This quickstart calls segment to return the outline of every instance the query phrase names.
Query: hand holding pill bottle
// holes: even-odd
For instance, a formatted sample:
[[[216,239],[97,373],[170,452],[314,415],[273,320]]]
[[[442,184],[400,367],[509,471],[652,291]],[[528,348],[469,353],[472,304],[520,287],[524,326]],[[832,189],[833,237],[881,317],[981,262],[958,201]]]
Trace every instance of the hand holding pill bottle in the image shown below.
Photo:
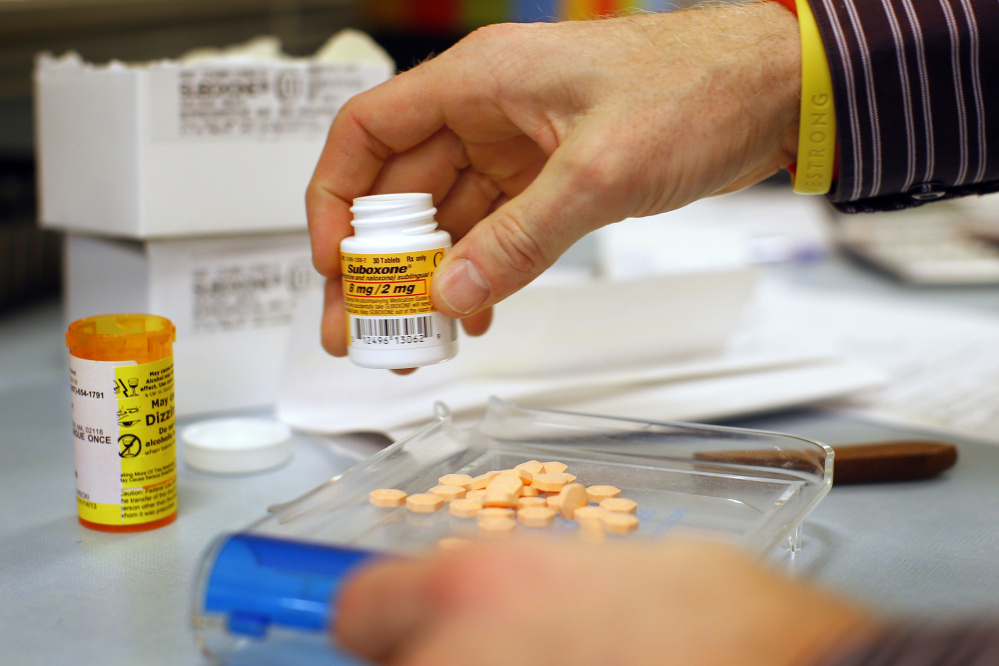
[[[435,276],[431,299],[442,313],[461,319],[468,334],[481,334],[489,327],[489,308],[530,283],[585,234],[606,225],[676,209],[702,197],[735,190],[767,177],[796,159],[800,82],[799,33],[796,19],[779,4],[762,2],[736,7],[722,5],[702,10],[627,16],[608,20],[494,25],[475,31],[450,49],[349,100],[335,118],[306,196],[315,267],[331,280],[323,323],[323,345],[334,356],[347,354],[342,300],[331,293],[342,275],[337,244],[350,233],[351,202],[371,194],[416,191],[432,193],[441,227],[451,233],[454,246]]]

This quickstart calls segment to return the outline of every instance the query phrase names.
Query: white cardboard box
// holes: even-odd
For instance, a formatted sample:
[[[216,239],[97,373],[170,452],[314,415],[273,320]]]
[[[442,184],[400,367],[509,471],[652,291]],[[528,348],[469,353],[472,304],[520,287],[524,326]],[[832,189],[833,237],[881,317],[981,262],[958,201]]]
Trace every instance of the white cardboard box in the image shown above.
[[[131,66],[116,61],[103,65],[86,64],[76,53],[57,58],[44,54],[38,57],[35,70],[35,104],[40,190],[40,219],[43,226],[124,237],[142,238],[305,229],[304,192],[334,116],[348,98],[393,76],[393,62],[361,32],[343,31],[352,48],[332,49],[328,53],[350,51],[338,60],[298,59],[250,54],[237,58],[203,58],[193,62],[165,61]]]
[[[121,312],[144,312],[169,317],[178,329],[175,347],[176,401],[178,416],[270,405],[276,401],[296,304],[303,298],[320,298],[323,280],[313,268],[307,233],[300,232],[251,236],[135,241],[68,234],[65,241],[65,302],[67,321],[98,314]]]

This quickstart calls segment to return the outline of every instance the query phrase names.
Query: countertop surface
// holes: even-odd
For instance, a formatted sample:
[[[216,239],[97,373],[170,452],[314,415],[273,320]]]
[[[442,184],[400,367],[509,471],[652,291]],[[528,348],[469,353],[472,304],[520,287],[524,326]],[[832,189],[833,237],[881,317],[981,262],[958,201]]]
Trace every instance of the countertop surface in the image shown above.
[[[179,465],[179,518],[175,523],[154,531],[120,535],[87,530],[77,522],[74,494],[71,420],[62,317],[58,303],[46,303],[0,316],[0,500],[7,511],[0,525],[0,661],[6,664],[204,664],[192,640],[189,618],[193,582],[201,556],[216,535],[241,529],[265,515],[268,506],[297,497],[381,448],[379,439],[359,435],[332,438],[295,434],[291,461],[279,469],[255,475],[217,476]],[[960,449],[958,463],[941,477],[926,481],[834,487],[804,523],[802,549],[790,559],[790,568],[884,613],[921,618],[949,618],[999,614],[999,446],[954,439]],[[999,314],[999,288],[912,290],[838,260],[776,270],[800,284],[822,289],[878,291],[913,301],[948,302]],[[802,409],[731,421],[728,425],[791,433],[832,445],[927,436],[925,432],[881,425],[826,411]]]

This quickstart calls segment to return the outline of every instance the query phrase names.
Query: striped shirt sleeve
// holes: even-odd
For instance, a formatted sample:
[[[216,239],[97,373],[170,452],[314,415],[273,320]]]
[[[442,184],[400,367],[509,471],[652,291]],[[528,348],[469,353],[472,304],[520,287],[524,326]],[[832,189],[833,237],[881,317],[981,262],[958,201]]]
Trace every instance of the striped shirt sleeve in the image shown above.
[[[839,174],[829,199],[843,212],[863,212],[908,208],[931,200],[999,191],[999,0],[809,0],[828,56],[834,91],[838,131]]]
[[[991,624],[983,622],[947,627],[929,627],[917,624],[896,626],[874,641],[821,666],[996,666],[999,662],[999,623]]]

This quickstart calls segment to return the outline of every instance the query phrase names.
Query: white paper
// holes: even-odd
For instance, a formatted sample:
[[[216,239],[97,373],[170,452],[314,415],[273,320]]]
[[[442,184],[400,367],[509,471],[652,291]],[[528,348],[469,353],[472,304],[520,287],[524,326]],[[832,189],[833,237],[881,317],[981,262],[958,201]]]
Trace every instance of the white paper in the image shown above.
[[[598,358],[584,362],[609,347],[606,340],[594,337],[588,350],[543,346],[541,350],[574,366],[530,372],[520,359],[509,359],[508,365],[522,371],[503,375],[483,370],[476,359],[500,346],[494,330],[481,339],[462,338],[463,349],[454,361],[423,368],[408,376],[358,368],[345,359],[333,359],[320,349],[316,340],[320,316],[318,303],[303,301],[295,319],[288,362],[277,408],[278,417],[299,430],[328,433],[374,430],[396,434],[431,419],[435,402],[444,401],[459,420],[476,419],[492,395],[523,406],[660,420],[690,420],[726,417],[803,404],[842,395],[875,385],[884,378],[882,374],[856,363],[845,362],[820,344],[776,344],[768,338],[738,335],[725,345],[728,330],[713,349],[697,354],[655,358],[655,349],[646,349],[644,363],[640,356],[609,366]],[[537,321],[536,326],[553,326],[560,321],[553,317],[551,321]]]
[[[849,292],[797,289],[771,282],[762,288],[754,315],[759,319],[753,334],[779,342],[806,338],[885,373],[887,381],[879,387],[828,405],[887,422],[919,427],[999,445],[999,316],[951,307],[919,304]]]

